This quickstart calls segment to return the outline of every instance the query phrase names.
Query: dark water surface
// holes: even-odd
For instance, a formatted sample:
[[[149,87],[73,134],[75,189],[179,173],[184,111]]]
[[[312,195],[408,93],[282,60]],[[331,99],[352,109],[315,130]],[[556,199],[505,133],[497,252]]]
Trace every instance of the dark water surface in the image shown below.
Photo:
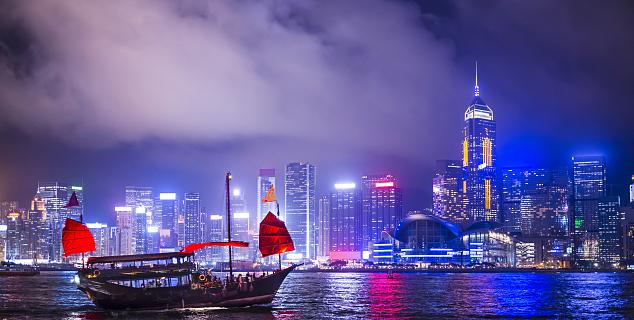
[[[233,309],[193,309],[163,312],[131,312],[111,313],[99,310],[71,282],[74,272],[43,272],[40,276],[20,278],[0,278],[0,319],[201,319],[332,319],[355,318],[361,319],[418,318],[525,318],[529,317],[550,318],[634,318],[634,273],[545,273],[395,274],[393,279],[388,279],[386,274],[340,273],[293,273],[287,279],[271,306]]]

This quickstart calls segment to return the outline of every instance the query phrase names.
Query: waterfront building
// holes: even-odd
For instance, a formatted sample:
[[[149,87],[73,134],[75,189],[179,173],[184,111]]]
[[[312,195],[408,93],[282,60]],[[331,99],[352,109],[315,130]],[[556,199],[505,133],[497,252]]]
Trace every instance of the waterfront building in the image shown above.
[[[511,267],[515,266],[515,243],[512,237],[507,233],[502,231],[502,224],[492,221],[480,221],[474,223],[465,230],[462,235],[462,247],[464,250],[461,256],[461,263],[464,263],[464,255],[468,251],[468,261],[472,264],[480,264],[498,267]]]
[[[391,175],[388,174],[384,175],[366,175],[361,177],[362,215],[362,240],[363,250],[368,252],[373,247],[373,243],[381,241],[383,232],[392,233],[400,221],[404,218],[403,209],[402,192],[395,177]]]
[[[222,215],[211,213],[207,213],[205,209],[201,215],[201,227],[203,230],[201,240],[203,242],[212,242],[227,241],[224,229],[227,223]],[[201,264],[212,267],[224,261],[224,253],[227,249],[223,247],[207,247],[202,249],[197,253],[200,259],[197,259]]]
[[[120,234],[118,228],[115,226],[113,226],[109,228],[109,236],[108,255],[111,256],[115,255],[119,255],[121,254],[120,245]]]
[[[314,165],[308,163],[298,162],[287,164],[285,175],[285,210],[284,214],[287,227],[295,245],[295,251],[284,255],[287,260],[299,261],[306,259],[316,259],[316,196],[315,192],[316,188],[316,169]]]
[[[340,260],[361,260],[362,256],[362,208],[361,193],[354,183],[339,183],[334,185],[334,190],[330,195],[330,209],[329,213],[330,219],[330,224],[329,255],[331,259]]]
[[[493,116],[493,111],[480,97],[477,79],[477,66],[476,68],[476,79],[474,97],[464,114],[465,125],[463,131],[462,155],[465,180],[463,182],[463,191],[467,198],[466,208],[470,221],[498,221],[499,201],[496,174],[496,123]]]
[[[147,235],[148,221],[147,208],[144,206],[140,206],[138,207],[128,207],[133,210],[132,217],[132,239],[133,247],[132,252],[135,254],[142,254],[149,253],[147,243]]]
[[[201,211],[200,202],[200,193],[185,193],[184,196],[184,244],[187,245],[192,243],[196,243],[200,242],[201,226],[200,215]]]
[[[159,202],[158,206],[160,209],[161,218],[160,231],[160,252],[169,252],[177,250],[178,238],[177,232],[178,206],[177,193],[159,193]]]
[[[17,209],[7,214],[6,247],[6,252],[5,254],[6,260],[16,260],[22,258],[22,254],[26,245],[27,241],[25,234],[23,230],[23,225],[24,211]]]
[[[147,231],[150,226],[159,225],[160,221],[156,219],[154,211],[154,193],[152,187],[126,186],[125,189],[125,206],[134,209],[133,219],[133,231],[134,253],[139,254],[157,252],[149,249]]]
[[[400,222],[394,233],[394,238],[399,241],[398,254],[398,261],[406,263],[420,263],[428,265],[432,263],[451,263],[455,261],[454,257],[461,252],[458,240],[461,234],[460,227],[457,225],[433,215],[414,213],[409,215]]]
[[[9,213],[16,212],[18,209],[18,201],[1,201],[0,204],[0,261],[4,261],[8,259],[8,234],[7,236],[8,228],[8,217]]]
[[[146,212],[147,220],[147,225],[159,225],[160,221],[159,217],[156,217],[154,211],[154,201],[155,203],[153,188],[151,187],[127,186],[125,188],[125,206],[135,208],[144,207]]]
[[[516,261],[516,267],[521,268],[533,268],[537,266],[536,261],[536,242],[527,242],[524,241],[515,243]]]
[[[51,222],[47,214],[44,200],[42,198],[38,193],[32,198],[30,207],[23,222],[24,226],[23,230],[27,243],[27,250],[23,257],[25,259],[35,259],[39,261],[48,261],[51,253]]]
[[[276,190],[276,173],[274,168],[264,168],[259,170],[259,174],[257,178],[256,209],[256,213],[252,218],[249,225],[253,226],[252,230],[253,248],[252,255],[255,259],[258,255],[256,249],[259,245],[259,224],[264,218],[268,212],[271,212],[278,215],[276,202],[263,202],[262,199],[264,199],[269,189],[272,187]],[[272,258],[265,258],[260,260],[265,263],[270,263]]]
[[[43,182],[38,184],[37,193],[41,196],[45,203],[46,212],[51,222],[51,248],[50,261],[60,262],[64,260],[61,242],[61,234],[66,218],[70,218],[79,221],[84,208],[83,195],[83,187],[79,186],[73,186],[65,183],[55,182]],[[64,208],[73,192],[75,192],[80,204],[80,207],[68,208]]]
[[[606,196],[606,170],[605,161],[602,156],[575,156],[573,159],[573,188],[572,202],[573,208],[572,212],[573,230],[573,259],[575,266],[588,267],[598,265],[599,261],[599,220],[598,213],[599,201]]]
[[[317,220],[317,258],[320,259],[325,260],[329,257],[330,249],[330,209],[330,195],[320,196],[318,203]]]
[[[622,258],[623,250],[622,230],[620,206],[620,198],[617,196],[602,197],[598,202],[598,248],[600,265],[604,268],[618,268]]]
[[[117,249],[118,247],[118,254],[123,255],[129,255],[134,254],[134,244],[133,215],[131,207],[121,206],[117,206],[114,208],[116,216],[116,223],[118,234],[117,241],[118,239]]]
[[[91,233],[95,241],[95,246],[96,250],[88,254],[90,256],[108,256],[110,253],[110,243],[111,245],[110,236],[110,229],[107,224],[95,222],[96,223],[85,223]]]
[[[400,222],[393,235],[394,239],[398,241],[398,246],[394,253],[396,262],[416,264],[422,267],[427,267],[434,264],[480,265],[484,266],[511,267],[515,265],[515,242],[509,234],[501,230],[502,225],[496,222],[486,221],[475,222],[462,230],[458,225],[430,214],[414,213],[409,215]]]
[[[147,242],[147,249],[148,253],[156,253],[160,252],[160,228],[157,226],[153,225],[149,225],[147,228],[146,236]]]
[[[462,165],[459,160],[438,160],[436,163],[436,172],[433,181],[433,214],[447,220],[460,225],[464,225],[468,223],[469,219],[466,209],[466,194],[463,188],[464,175]]]
[[[502,168],[501,215],[503,223],[503,229],[517,237],[523,243],[531,243],[536,246],[535,251],[535,264],[551,267],[563,267],[569,265],[570,256],[567,250],[569,246],[569,230],[570,226],[569,197],[570,191],[567,173],[565,169],[547,169],[524,167]]]
[[[251,238],[250,217],[244,192],[239,188],[235,188],[232,190],[231,201],[231,224],[232,240],[249,242]],[[245,248],[235,248],[233,251],[233,256],[235,260],[250,260],[250,250]]]

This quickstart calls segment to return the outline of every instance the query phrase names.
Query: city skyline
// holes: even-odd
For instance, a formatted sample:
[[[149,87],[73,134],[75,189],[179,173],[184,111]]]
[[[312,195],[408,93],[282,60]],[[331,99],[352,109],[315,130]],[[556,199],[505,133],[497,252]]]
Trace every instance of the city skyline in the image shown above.
[[[269,4],[202,5],[176,8],[160,3],[144,2],[137,7],[127,4],[89,4],[74,6],[51,2],[40,7],[20,2],[3,2],[0,36],[3,72],[0,78],[0,146],[9,152],[0,153],[0,198],[28,202],[36,181],[66,181],[88,187],[86,217],[106,215],[121,189],[127,185],[150,185],[167,192],[201,192],[202,205],[210,208],[221,197],[223,172],[228,169],[235,173],[237,184],[246,186],[257,176],[259,168],[272,168],[281,173],[288,161],[308,161],[321,168],[323,186],[362,175],[388,172],[401,178],[401,186],[406,192],[406,211],[430,206],[431,185],[425,183],[434,173],[436,159],[459,159],[461,116],[472,92],[475,60],[479,68],[479,88],[495,111],[499,165],[550,167],[566,165],[573,154],[602,154],[607,157],[609,183],[625,187],[633,170],[634,156],[629,129],[634,110],[629,85],[634,65],[626,31],[631,29],[632,20],[618,2],[606,4],[605,11],[616,15],[596,15],[592,7],[564,1],[549,7],[542,3],[394,2],[372,1],[361,8],[348,3],[323,3],[310,10],[294,3],[282,8]],[[214,11],[225,13],[241,26],[263,31],[270,15],[281,34],[261,33],[266,42],[238,37],[206,18]],[[142,24],[135,18],[140,9],[164,22]],[[122,42],[115,34],[126,34],[130,27],[142,31]],[[472,23],[499,11],[505,19],[485,19],[487,23]],[[191,21],[199,21],[193,33],[182,29]],[[136,52],[144,61],[113,53]],[[218,55],[239,57],[219,65]],[[200,39],[205,30],[214,30],[217,37]],[[350,35],[334,26],[349,22]],[[243,16],[252,5],[259,18]],[[42,9],[57,13],[40,20]],[[375,25],[378,11],[387,23]],[[103,48],[88,39],[102,39]],[[99,72],[98,65],[117,72]],[[232,74],[242,81],[225,81]],[[292,46],[292,42],[306,44],[299,49]],[[112,48],[126,48],[105,55]],[[228,74],[209,72],[228,69]],[[161,38],[144,37],[161,33]],[[180,58],[189,51],[190,59]],[[382,50],[388,42],[391,50]],[[311,32],[311,25],[321,32]]]

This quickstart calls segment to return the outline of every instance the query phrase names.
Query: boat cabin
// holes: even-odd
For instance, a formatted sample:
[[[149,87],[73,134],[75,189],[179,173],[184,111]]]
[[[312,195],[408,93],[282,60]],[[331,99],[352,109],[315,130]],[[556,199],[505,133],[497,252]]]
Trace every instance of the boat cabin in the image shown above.
[[[133,255],[90,257],[87,263],[88,268],[83,271],[87,279],[121,285],[136,288],[154,288],[184,286],[189,286],[192,282],[192,273],[195,269],[195,265],[193,259],[193,253],[173,252],[168,253],[161,253]]]

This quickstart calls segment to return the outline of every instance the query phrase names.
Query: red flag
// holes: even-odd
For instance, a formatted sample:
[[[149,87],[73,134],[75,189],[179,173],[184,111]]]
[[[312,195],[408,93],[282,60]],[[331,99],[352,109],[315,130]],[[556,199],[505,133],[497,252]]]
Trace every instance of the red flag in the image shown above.
[[[262,200],[263,203],[272,202],[276,202],[276,197],[275,190],[273,185],[271,185],[267,192],[265,196]]]
[[[76,193],[74,190],[68,202],[64,207],[65,208],[79,207],[80,205],[80,204],[77,198]]]
[[[263,258],[270,255],[288,252],[295,250],[293,241],[285,225],[285,223],[270,212],[267,214],[260,224],[259,239],[259,248]]]
[[[66,219],[64,227],[62,231],[62,241],[64,252],[64,256],[68,256],[72,254],[82,253],[95,251],[96,247],[94,239],[88,228],[81,223],[72,219]]]
[[[233,241],[227,242],[229,241],[225,242],[216,242],[196,243],[190,244],[186,246],[185,247],[181,252],[190,253],[203,248],[205,247],[214,246],[222,246],[243,247],[247,247],[250,245],[246,242],[240,241]]]

